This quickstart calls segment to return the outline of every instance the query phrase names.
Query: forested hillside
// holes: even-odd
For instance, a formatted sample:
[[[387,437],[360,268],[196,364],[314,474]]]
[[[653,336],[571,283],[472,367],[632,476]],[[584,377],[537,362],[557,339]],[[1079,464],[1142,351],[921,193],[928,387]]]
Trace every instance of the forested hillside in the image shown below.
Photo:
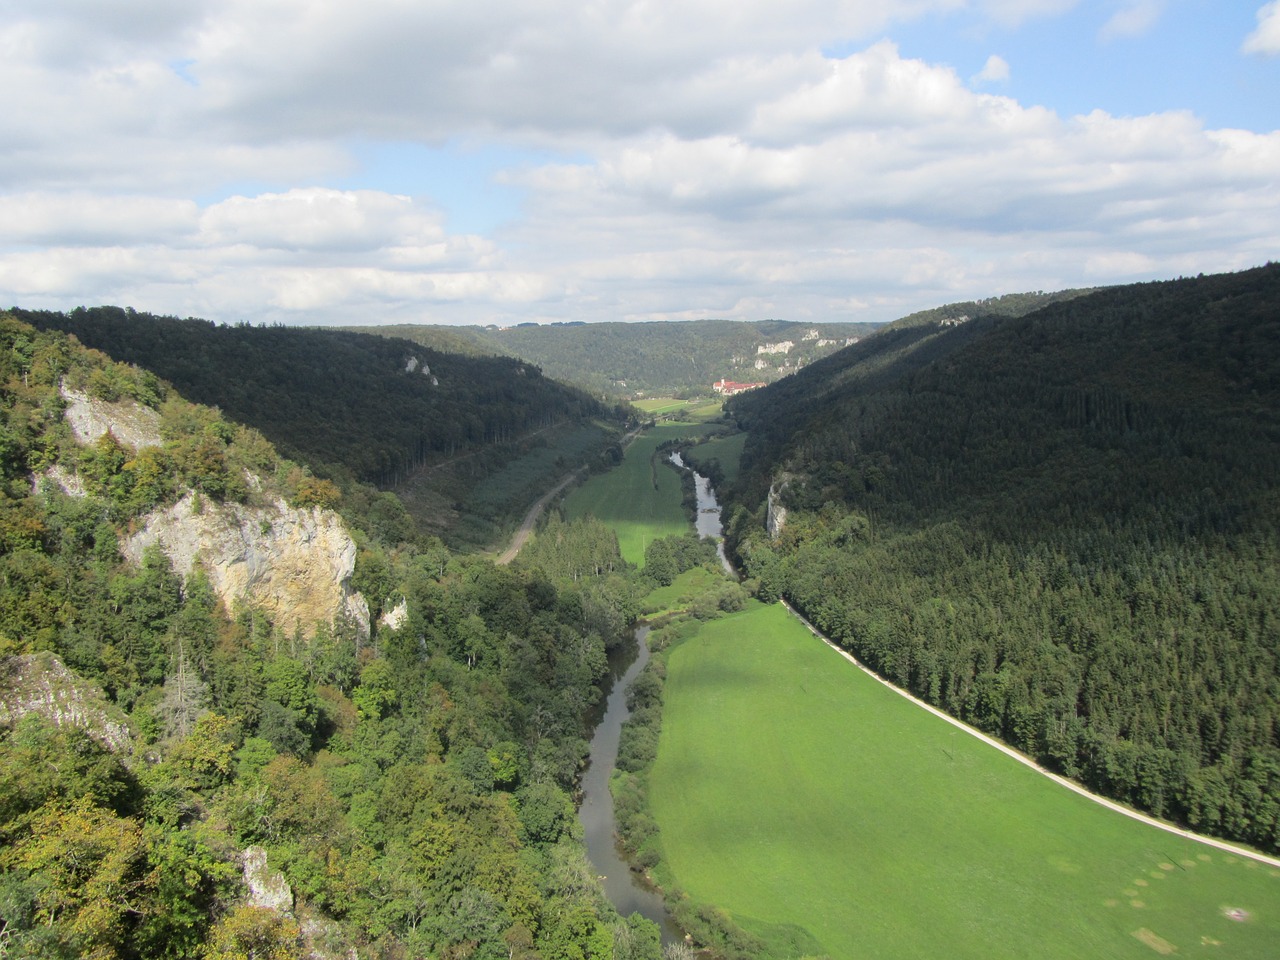
[[[365,329],[434,346],[458,344],[459,337],[470,336],[476,350],[515,356],[541,367],[547,376],[612,396],[634,399],[646,396],[699,396],[711,394],[712,384],[721,379],[746,383],[771,382],[876,330],[875,324],[816,323],[806,324],[775,320],[752,322],[701,320],[633,323],[618,322],[524,325],[508,328],[401,326]]]
[[[135,364],[169,381],[188,399],[220,408],[228,418],[257,428],[286,455],[300,460],[340,482],[350,478],[389,488],[423,481],[438,495],[427,499],[417,518],[435,532],[449,537],[451,530],[430,528],[431,515],[459,502],[465,515],[469,493],[520,454],[565,432],[571,445],[603,447],[612,441],[609,428],[576,431],[597,421],[618,424],[625,412],[544,376],[534,365],[507,357],[451,355],[407,341],[351,332],[284,327],[224,326],[201,320],[162,317],[109,306],[62,313],[18,310],[16,315],[39,328],[62,330],[119,361]],[[488,517],[520,514],[547,483],[566,469],[552,457],[503,502],[489,500],[469,508]],[[465,472],[439,468],[449,463],[465,463]],[[475,536],[492,536],[494,531],[482,528]]]
[[[536,567],[502,568],[482,559],[454,556],[436,541],[396,542],[386,526],[353,531],[360,545],[352,584],[389,616],[368,635],[343,619],[286,632],[254,606],[222,606],[199,568],[182,579],[159,549],[132,565],[119,547],[152,510],[194,492],[187,510],[283,497],[308,510],[339,497],[335,486],[280,458],[261,434],[184,400],[156,376],[0,314],[0,923],[0,955],[36,958],[243,958],[360,957],[605,958],[656,960],[658,929],[640,918],[621,919],[605,901],[583,855],[570,794],[585,752],[581,718],[633,602],[615,540],[602,539],[591,549],[611,571],[606,589],[593,574],[557,581]],[[89,445],[78,442],[66,417],[68,391],[150,412],[161,441],[135,448],[108,433]]]
[[[1280,264],[1241,273],[1108,289],[1012,318],[976,311],[964,323],[900,325],[806,369],[781,384],[733,399],[730,410],[750,432],[729,537],[764,597],[789,596],[818,626],[894,681],[1100,791],[1165,817],[1273,850],[1280,847],[1280,325]],[[769,488],[789,512],[776,539],[763,532]]]

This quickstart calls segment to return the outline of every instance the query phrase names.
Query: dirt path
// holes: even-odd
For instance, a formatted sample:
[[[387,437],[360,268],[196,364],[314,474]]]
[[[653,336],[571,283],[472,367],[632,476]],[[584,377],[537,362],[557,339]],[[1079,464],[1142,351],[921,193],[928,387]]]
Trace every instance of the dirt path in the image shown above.
[[[541,497],[529,510],[513,537],[509,547],[494,561],[499,565],[506,565],[512,562],[528,540],[539,517],[550,501],[578,477],[589,469],[585,465],[566,476],[552,489]],[[624,450],[643,431],[643,427],[637,427],[622,437],[620,442]]]
[[[510,545],[495,561],[499,566],[511,563],[528,540],[539,517],[549,502],[585,471],[584,466],[567,475],[551,490],[542,496],[529,510],[513,537]]]
[[[1280,867],[1280,859],[1214,838],[1200,835],[1155,818],[1093,793],[1077,783],[1054,773],[1041,766],[1029,757],[923,701],[881,677],[825,636],[784,600],[784,605],[808,630],[851,663],[878,682],[908,700],[968,734],[973,736],[1064,787],[1118,813],[1169,833],[1275,867]]]

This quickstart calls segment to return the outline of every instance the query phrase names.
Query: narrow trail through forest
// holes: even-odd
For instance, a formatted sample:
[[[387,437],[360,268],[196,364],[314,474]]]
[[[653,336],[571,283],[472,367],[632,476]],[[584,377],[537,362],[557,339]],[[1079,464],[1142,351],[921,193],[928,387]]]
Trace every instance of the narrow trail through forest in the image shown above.
[[[1280,859],[1266,854],[1187,830],[1148,815],[1091,792],[1079,784],[1043,767],[1026,755],[918,698],[877,674],[818,630],[789,603],[782,600],[788,611],[814,635],[867,675],[906,699],[966,733],[991,746],[1060,785],[1092,801],[1130,818],[1178,836],[1275,867],[1280,867]]]

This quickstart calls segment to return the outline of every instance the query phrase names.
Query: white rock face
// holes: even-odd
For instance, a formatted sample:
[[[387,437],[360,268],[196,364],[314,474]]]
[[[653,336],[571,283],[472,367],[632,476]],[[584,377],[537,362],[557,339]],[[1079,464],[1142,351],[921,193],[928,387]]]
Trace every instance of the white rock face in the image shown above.
[[[294,903],[293,893],[281,871],[271,871],[268,866],[267,852],[263,847],[254,845],[245,848],[242,854],[243,878],[249,893],[248,901],[251,906],[270,909],[282,914],[291,915]]]
[[[38,714],[60,727],[70,726],[82,730],[112,752],[132,753],[133,739],[122,712],[108,702],[102,689],[72,673],[55,654],[45,653],[0,658],[0,725],[14,725],[31,712]]]
[[[86,491],[83,480],[78,474],[67,470],[59,464],[53,464],[41,474],[36,476],[34,483],[34,489],[39,493],[42,482],[49,482],[61,489],[66,495],[79,498],[86,496]]]
[[[771,539],[777,539],[784,529],[787,517],[787,509],[783,505],[780,498],[781,488],[770,487],[767,503],[766,527]]]
[[[329,623],[340,617],[349,617],[366,637],[370,626],[368,605],[361,595],[351,590],[348,582],[354,570],[356,547],[336,513],[318,508],[293,509],[281,498],[268,508],[204,501],[198,510],[194,495],[190,493],[173,506],[145,515],[143,527],[124,542],[121,550],[130,561],[140,562],[146,547],[159,543],[177,572],[186,577],[198,563],[208,576],[215,591],[230,609],[238,599],[249,602],[266,612],[278,629],[291,634],[297,626],[308,635],[317,622]]]
[[[393,630],[398,630],[403,626],[408,617],[408,613],[407,600],[403,599],[392,609],[385,611],[380,618],[379,623]]]
[[[127,401],[111,403],[93,398],[86,394],[70,389],[64,384],[60,391],[68,405],[65,415],[77,439],[84,444],[94,443],[109,430],[116,440],[137,450],[150,446],[161,446],[160,417],[157,412],[134,401]]]

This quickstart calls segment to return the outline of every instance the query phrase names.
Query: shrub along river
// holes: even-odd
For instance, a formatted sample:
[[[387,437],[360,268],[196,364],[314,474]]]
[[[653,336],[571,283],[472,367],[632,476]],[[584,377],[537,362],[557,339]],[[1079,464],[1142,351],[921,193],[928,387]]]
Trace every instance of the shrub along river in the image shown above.
[[[588,765],[582,779],[582,797],[578,815],[584,828],[588,858],[599,876],[605,893],[623,917],[637,912],[661,926],[663,944],[683,940],[683,935],[666,911],[660,894],[649,887],[641,874],[632,871],[618,851],[612,799],[608,782],[617,760],[621,728],[631,713],[626,704],[626,691],[648,662],[649,652],[646,642],[649,627],[642,624],[634,629],[635,643],[617,648],[609,654],[610,677],[602,699],[587,716],[588,727],[595,724]],[[694,472],[697,495],[696,529],[700,536],[719,538],[721,531],[720,507],[708,479]],[[726,571],[737,577],[724,554],[723,544],[718,545],[718,553]],[[689,469],[677,452],[670,459],[680,469]]]

